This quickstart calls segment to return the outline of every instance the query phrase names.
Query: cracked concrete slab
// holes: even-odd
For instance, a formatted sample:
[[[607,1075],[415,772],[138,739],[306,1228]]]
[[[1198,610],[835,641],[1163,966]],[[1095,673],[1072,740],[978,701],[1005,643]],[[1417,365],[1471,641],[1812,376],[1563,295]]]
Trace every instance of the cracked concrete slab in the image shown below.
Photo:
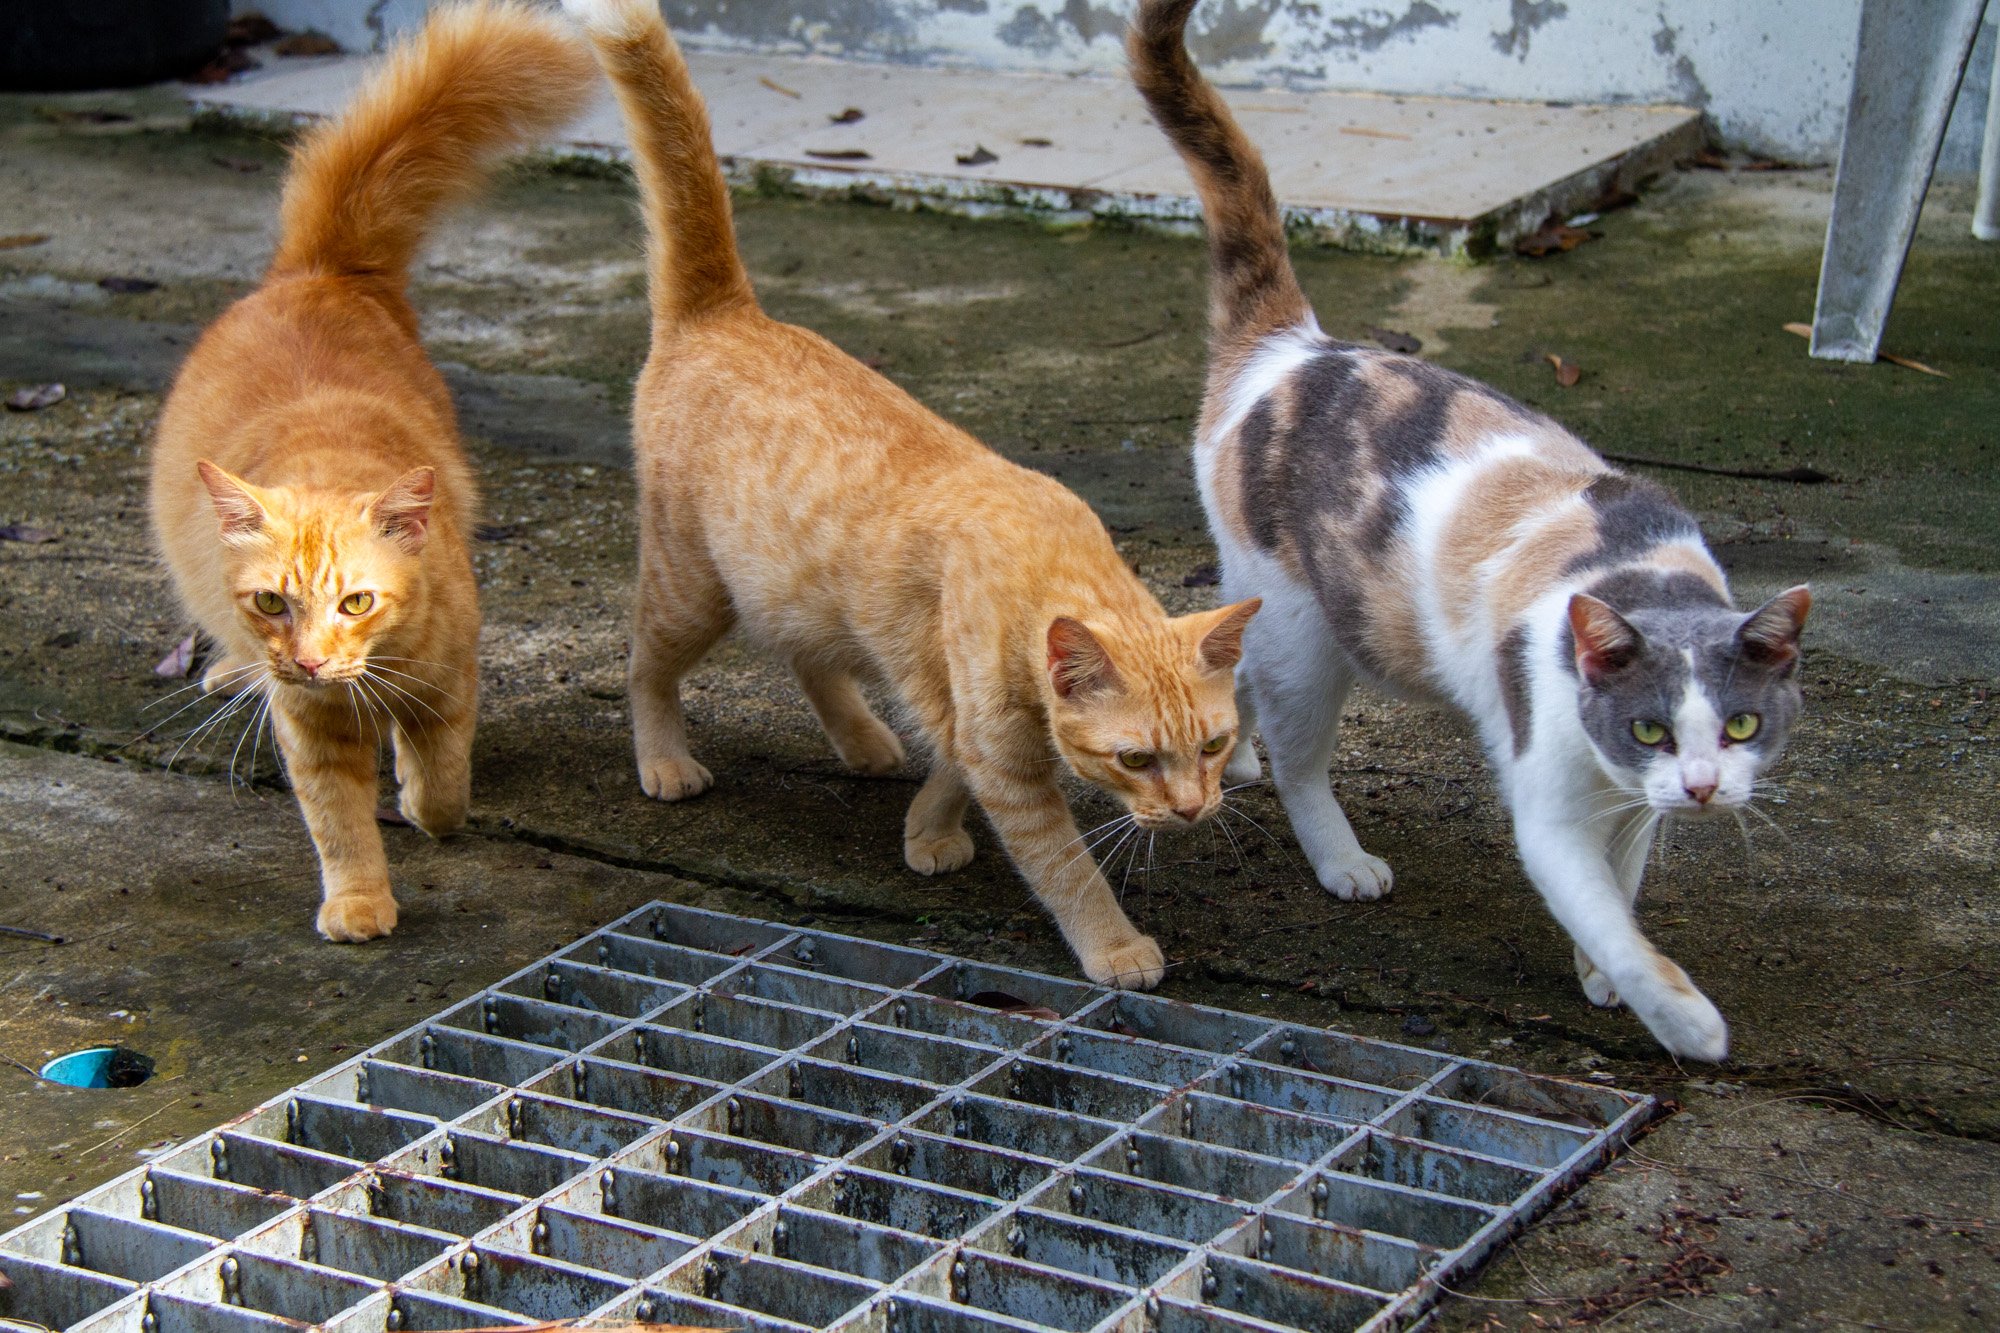
[[[1608,450],[1644,458],[1696,508],[1745,599],[1810,576],[1823,598],[1808,638],[1808,705],[1765,827],[1679,829],[1663,843],[1645,904],[1647,929],[1711,991],[1736,1026],[1737,1056],[1724,1070],[1674,1068],[1626,1015],[1592,1010],[1576,991],[1565,942],[1523,882],[1476,751],[1453,720],[1371,696],[1354,701],[1334,776],[1365,840],[1398,867],[1398,892],[1376,905],[1338,904],[1309,883],[1275,800],[1246,791],[1238,814],[1111,871],[1173,962],[1167,993],[1661,1092],[1680,1110],[1443,1313],[1446,1328],[1601,1320],[1646,1329],[1709,1323],[1980,1328],[2000,1305],[1990,1200],[2000,1194],[2000,1007],[1991,959],[2000,820],[1992,808],[2000,476],[1991,465],[2000,389],[1990,256],[1962,239],[1966,197],[1942,191],[1920,237],[1888,343],[1952,375],[1812,363],[1781,325],[1810,308],[1825,177],[1676,176],[1561,260],[1505,263],[1442,286],[1434,264],[1300,250],[1300,273],[1330,331],[1415,330],[1431,354],[1556,414]],[[151,1144],[221,1120],[333,1059],[651,896],[674,897],[1066,973],[1072,964],[983,829],[967,872],[929,881],[902,869],[897,838],[912,779],[857,779],[838,769],[791,682],[769,662],[728,642],[693,680],[689,713],[718,789],[683,807],[646,802],[631,771],[622,677],[633,524],[622,409],[646,342],[635,224],[625,181],[526,171],[445,229],[415,278],[433,352],[452,365],[487,500],[478,560],[488,625],[473,834],[438,846],[391,828],[391,862],[409,923],[386,943],[341,950],[311,936],[311,852],[271,759],[227,738],[175,754],[189,726],[150,667],[185,632],[143,530],[144,442],[180,349],[261,267],[282,156],[276,144],[167,127],[128,136],[79,134],[0,98],[0,170],[33,188],[0,195],[0,234],[49,233],[48,243],[0,252],[0,387],[63,379],[69,401],[0,420],[0,518],[55,532],[49,544],[0,543],[0,737],[0,921],[75,934],[76,945],[0,942],[0,1053],[21,1063],[104,1036],[139,1035],[163,1060],[163,1077],[125,1094],[54,1093],[0,1062],[0,1204],[38,1211],[129,1164]],[[773,312],[820,330],[1008,454],[1076,486],[1171,607],[1206,605],[1198,571],[1212,560],[1184,460],[1202,358],[1201,247],[1112,225],[1065,231],[743,194],[738,222],[753,279]],[[1799,466],[1836,478],[1817,487],[1678,469]],[[114,274],[157,280],[157,291],[114,295],[96,284]],[[1553,383],[1547,351],[1585,367],[1575,389]]]

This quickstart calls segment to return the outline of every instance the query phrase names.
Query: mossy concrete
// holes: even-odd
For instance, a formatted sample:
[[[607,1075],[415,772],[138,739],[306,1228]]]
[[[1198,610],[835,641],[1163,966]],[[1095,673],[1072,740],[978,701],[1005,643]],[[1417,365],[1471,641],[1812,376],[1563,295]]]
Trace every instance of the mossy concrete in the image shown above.
[[[1615,454],[1733,470],[1812,467],[1836,479],[1818,486],[1650,468],[1696,508],[1745,600],[1811,578],[1821,599],[1808,635],[1807,708],[1764,821],[1671,831],[1646,894],[1646,925],[1730,1016],[1737,1052],[1728,1067],[1676,1069],[1629,1016],[1585,1005],[1563,939],[1523,880],[1477,751],[1454,719],[1365,695],[1355,701],[1334,776],[1366,842],[1398,867],[1397,893],[1377,905],[1340,904],[1317,890],[1268,791],[1242,792],[1235,815],[1110,869],[1132,912],[1167,948],[1170,994],[1657,1091],[1679,1111],[1446,1309],[1447,1327],[1562,1323],[1983,1327],[2000,1307],[1992,1199],[2000,1196],[2000,1065],[1992,887],[2000,857],[1991,685],[2000,668],[2000,485],[1993,456],[2000,417],[2000,260],[1962,237],[1968,199],[1934,199],[1884,345],[1948,373],[1812,363],[1784,322],[1808,319],[1829,182],[1820,174],[1669,176],[1571,255],[1475,268],[1301,250],[1298,267],[1330,332],[1412,331],[1430,356],[1535,402]],[[459,392],[486,495],[484,688],[471,832],[442,845],[388,830],[405,921],[390,941],[339,949],[311,935],[312,856],[272,760],[229,727],[180,749],[196,717],[151,668],[185,631],[144,530],[144,440],[187,339],[255,278],[267,253],[282,156],[275,144],[188,128],[158,102],[124,102],[136,120],[98,127],[36,114],[100,102],[0,98],[0,234],[50,233],[47,243],[0,252],[0,385],[64,380],[68,402],[0,420],[0,519],[56,532],[51,543],[0,548],[0,920],[66,934],[71,944],[0,943],[0,1054],[28,1066],[61,1049],[121,1036],[162,1058],[162,1078],[128,1093],[57,1092],[0,1063],[0,1201],[33,1213],[128,1165],[149,1145],[195,1133],[649,897],[668,896],[1067,973],[1072,964],[986,831],[967,871],[932,881],[901,867],[899,829],[914,778],[857,779],[838,768],[792,682],[733,640],[690,683],[692,730],[718,787],[685,806],[647,802],[632,773],[623,677],[634,528],[622,410],[645,344],[643,273],[628,184],[616,178],[520,173],[446,227],[415,278],[430,345]],[[744,195],[739,224],[753,276],[770,310],[823,332],[998,448],[1077,487],[1169,606],[1205,605],[1211,590],[1184,581],[1211,561],[1184,449],[1201,379],[1203,251],[1189,239],[1111,227],[1063,230]],[[135,296],[96,285],[114,274],[162,284]],[[1584,368],[1575,388],[1558,386],[1547,353]]]

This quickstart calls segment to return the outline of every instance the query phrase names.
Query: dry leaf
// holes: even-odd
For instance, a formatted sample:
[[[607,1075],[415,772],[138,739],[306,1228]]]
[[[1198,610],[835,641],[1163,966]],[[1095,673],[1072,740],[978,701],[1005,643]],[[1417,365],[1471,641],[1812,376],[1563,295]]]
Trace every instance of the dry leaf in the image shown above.
[[[802,98],[802,93],[778,83],[766,76],[759,76],[758,81],[762,86],[796,100]]]
[[[838,113],[829,116],[829,122],[836,124],[850,124],[862,120],[865,116],[865,112],[858,107],[848,106]]]
[[[1018,141],[1022,146],[1042,148],[1054,147],[1053,142],[1050,138],[1038,136],[1021,137]]]
[[[1218,567],[1212,563],[1198,566],[1183,577],[1181,586],[1189,588],[1215,586],[1220,583]]]
[[[27,544],[42,544],[58,540],[58,535],[50,531],[22,524],[9,524],[0,527],[0,541],[9,541]]]
[[[142,278],[121,276],[109,276],[99,280],[98,285],[101,289],[118,294],[142,294],[158,290],[160,283]]]
[[[1420,351],[1423,345],[1420,339],[1411,334],[1381,327],[1371,326],[1366,329],[1367,335],[1389,351],[1407,354],[1414,354]]]
[[[262,14],[253,12],[233,18],[227,27],[224,41],[227,46],[241,46],[258,44],[271,41],[282,35],[282,30],[273,22]]]
[[[1339,128],[1338,132],[1346,135],[1379,139],[1406,141],[1413,141],[1413,135],[1356,126],[1344,126]]]
[[[1580,381],[1581,369],[1576,363],[1566,361],[1556,353],[1545,354],[1545,359],[1554,367],[1556,381],[1563,387],[1573,387]]]
[[[988,150],[982,145],[976,145],[971,153],[956,155],[955,160],[959,166],[976,166],[985,165],[999,160],[998,155]]]
[[[1565,253],[1593,238],[1595,234],[1582,229],[1554,223],[1516,241],[1515,246],[1517,253],[1529,257],[1541,257],[1554,253]]]
[[[343,50],[339,43],[327,35],[312,31],[307,31],[280,40],[272,48],[274,53],[282,57],[328,56],[342,54]]]
[[[153,675],[171,679],[185,679],[191,671],[195,659],[196,635],[191,632],[153,667]]]
[[[1802,322],[1787,322],[1782,326],[1784,330],[1804,338],[1810,339],[1812,335],[1812,328],[1810,324]]]
[[[214,164],[244,174],[256,173],[263,169],[263,163],[254,160],[234,157],[214,156],[210,158]]]
[[[1711,149],[1705,149],[1693,156],[1690,160],[1691,165],[1701,169],[1718,171],[1727,170],[1729,166],[1729,160],[1726,155]]]
[[[7,410],[21,412],[41,410],[59,403],[67,397],[66,387],[59,382],[21,388],[5,400]]]
[[[239,47],[229,46],[187,80],[192,83],[210,85],[223,83],[240,73],[260,68],[261,64]]]
[[[975,993],[965,998],[968,1003],[1015,1016],[1050,1021],[1060,1021],[1060,1012],[1048,1007],[1035,1005],[1021,998],[1002,991],[990,990]]]
[[[17,234],[6,236],[0,236],[0,251],[35,246],[47,242],[51,237],[46,234]]]
[[[410,820],[406,817],[396,807],[382,806],[375,813],[376,822],[383,825],[407,827],[412,826]]]
[[[827,160],[840,161],[856,161],[869,160],[873,157],[868,151],[859,149],[846,149],[822,150],[806,149],[806,156]]]
[[[1950,378],[1945,373],[1919,361],[1892,353],[1878,352],[1878,360],[1885,361],[1909,369],[1940,378]]]

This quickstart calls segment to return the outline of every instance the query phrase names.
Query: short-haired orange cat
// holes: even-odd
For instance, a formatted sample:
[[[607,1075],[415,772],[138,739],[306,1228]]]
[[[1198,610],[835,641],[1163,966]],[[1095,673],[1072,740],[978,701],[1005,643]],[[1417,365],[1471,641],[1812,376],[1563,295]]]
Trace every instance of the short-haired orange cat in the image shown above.
[[[858,772],[887,773],[905,760],[898,738],[868,707],[859,682],[884,684],[921,731],[931,768],[905,819],[905,861],[925,875],[961,868],[974,853],[963,819],[976,798],[1092,981],[1135,989],[1156,986],[1166,966],[1160,948],[1128,921],[1078,831],[1057,783],[1058,762],[1120,799],[1140,828],[1179,828],[1205,820],[1221,803],[1221,774],[1238,740],[1232,673],[1256,602],[1170,619],[1127,565],[1088,506],[1054,480],[1008,462],[815,334],[771,319],[759,310],[733,239],[728,191],[714,155],[705,107],[652,0],[565,0],[589,29],[626,114],[650,241],[653,336],[633,406],[641,533],[630,681],[640,779],[649,794],[671,802],[703,792],[712,778],[689,752],[679,682],[734,624],[791,665],[840,758]]]
[[[317,929],[332,941],[360,941],[388,934],[398,921],[377,816],[381,740],[392,738],[404,816],[435,837],[459,827],[467,811],[480,610],[467,546],[476,496],[445,384],[425,357],[405,290],[407,267],[433,215],[475,186],[498,151],[531,142],[569,117],[596,78],[588,51],[561,21],[502,3],[439,9],[416,38],[394,53],[341,117],[304,137],[283,194],[280,247],[260,288],[224,314],[191,351],[164,409],[153,451],[151,502],[156,532],[181,599],[220,651],[203,682],[208,691],[259,692],[319,856],[324,888]]]

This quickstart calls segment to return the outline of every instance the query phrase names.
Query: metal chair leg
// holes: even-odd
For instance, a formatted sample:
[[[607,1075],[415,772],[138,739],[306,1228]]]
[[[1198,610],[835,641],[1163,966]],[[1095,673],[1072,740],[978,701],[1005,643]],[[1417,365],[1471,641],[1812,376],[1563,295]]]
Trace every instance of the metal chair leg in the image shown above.
[[[1816,304],[1810,353],[1817,358],[1874,362],[1957,90],[1978,31],[1986,0],[1864,0],[1854,78]]]
[[[1977,202],[1972,230],[1977,240],[2000,241],[2000,42],[1996,42],[1993,68],[1989,74],[1988,101],[1983,137]]]

